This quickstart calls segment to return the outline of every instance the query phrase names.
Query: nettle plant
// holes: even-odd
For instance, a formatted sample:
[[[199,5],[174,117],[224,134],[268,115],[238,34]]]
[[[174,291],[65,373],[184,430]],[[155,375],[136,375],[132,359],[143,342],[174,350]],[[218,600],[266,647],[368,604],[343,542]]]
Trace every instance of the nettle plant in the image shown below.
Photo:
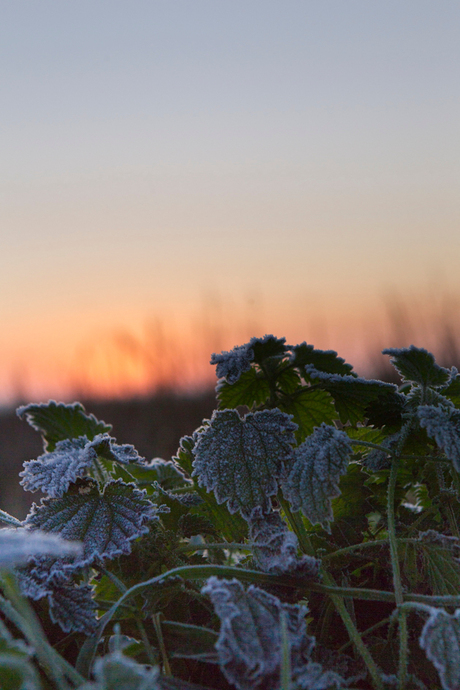
[[[10,690],[47,688],[93,690],[203,690],[207,688],[247,690],[408,689],[460,689],[460,374],[437,365],[431,353],[416,347],[385,350],[402,379],[401,387],[359,377],[335,352],[318,350],[306,343],[289,347],[283,339],[267,336],[211,357],[217,368],[217,410],[190,436],[183,437],[174,459],[145,461],[131,445],[119,445],[110,435],[111,427],[85,411],[80,404],[47,403],[22,406],[17,413],[44,437],[44,455],[24,463],[21,485],[45,495],[22,522],[1,510],[0,553],[0,688]]]

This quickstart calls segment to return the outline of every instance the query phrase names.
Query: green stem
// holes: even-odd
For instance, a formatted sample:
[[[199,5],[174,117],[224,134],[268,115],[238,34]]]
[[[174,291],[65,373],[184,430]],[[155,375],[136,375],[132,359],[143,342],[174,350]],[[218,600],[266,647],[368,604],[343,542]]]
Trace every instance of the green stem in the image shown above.
[[[412,418],[410,418],[402,428],[395,454],[393,456],[388,487],[387,502],[387,514],[388,534],[390,549],[390,553],[393,575],[393,585],[395,594],[396,604],[398,608],[402,605],[404,599],[397,545],[395,515],[395,492],[401,452],[412,428]],[[407,619],[406,613],[401,610],[399,617],[399,663],[398,686],[398,690],[404,690],[406,684],[407,670],[407,648],[408,642]]]
[[[166,676],[172,676],[172,674],[170,666],[166,648],[164,641],[161,625],[161,621],[162,613],[153,614],[152,619],[157,637],[163,664],[163,674]]]
[[[308,534],[306,530],[299,512],[292,512],[288,501],[282,496],[281,492],[279,492],[277,498],[285,514],[287,519],[298,539],[302,552],[314,557],[315,551]]]
[[[11,571],[2,570],[0,574],[0,581],[7,600],[0,596],[0,609],[22,633],[34,649],[39,662],[46,672],[49,678],[53,680],[58,690],[69,690],[69,685],[65,679],[65,675],[76,685],[82,685],[85,680],[72,666],[51,647],[47,641],[45,634],[35,613],[28,601],[19,591],[14,575]]]
[[[364,662],[377,690],[384,690],[384,686],[377,666],[369,651],[365,645],[349,613],[341,596],[331,595],[331,598],[345,626],[350,638]],[[329,573],[323,572],[323,578],[324,582],[332,587],[335,586],[335,581]]]

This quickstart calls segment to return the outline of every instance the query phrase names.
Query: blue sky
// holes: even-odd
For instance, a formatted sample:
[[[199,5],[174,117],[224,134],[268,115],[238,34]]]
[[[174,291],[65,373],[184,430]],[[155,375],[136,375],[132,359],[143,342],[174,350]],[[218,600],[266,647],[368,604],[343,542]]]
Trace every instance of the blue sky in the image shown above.
[[[311,1],[214,1],[44,2],[2,3],[0,29],[1,154],[0,159],[0,314],[2,319],[0,383],[6,399],[19,372],[25,372],[23,386],[35,393],[58,395],[67,371],[79,365],[78,349],[83,343],[108,338],[114,329],[140,330],[147,319],[160,318],[194,333],[190,321],[211,295],[217,296],[228,321],[236,322],[250,298],[259,329],[362,356],[366,324],[376,316],[387,291],[418,294],[430,284],[459,293],[460,147],[460,6],[458,2],[333,0]]]

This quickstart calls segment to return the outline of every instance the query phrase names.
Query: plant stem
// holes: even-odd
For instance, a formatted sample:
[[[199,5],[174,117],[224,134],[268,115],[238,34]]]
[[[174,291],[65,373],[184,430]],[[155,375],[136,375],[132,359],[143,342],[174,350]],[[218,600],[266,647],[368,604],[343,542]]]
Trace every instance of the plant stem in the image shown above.
[[[395,492],[401,452],[412,428],[412,418],[410,418],[402,428],[395,454],[393,456],[388,487],[387,502],[387,514],[388,534],[393,575],[393,585],[395,594],[396,604],[398,608],[402,605],[404,600],[399,560],[396,534],[395,511]],[[408,641],[407,620],[406,612],[401,610],[399,614],[399,659],[398,690],[404,690],[406,684],[407,670],[407,645]]]
[[[378,668],[368,649],[365,645],[349,613],[341,596],[331,595],[331,598],[345,626],[350,638],[364,662],[377,690],[384,690],[383,682]],[[336,586],[335,581],[329,573],[323,572],[323,581],[330,586]]]
[[[277,499],[282,507],[287,519],[298,539],[302,552],[311,556],[314,556],[315,552],[313,546],[303,523],[300,513],[293,513],[288,502],[282,495],[280,491],[277,496]]]

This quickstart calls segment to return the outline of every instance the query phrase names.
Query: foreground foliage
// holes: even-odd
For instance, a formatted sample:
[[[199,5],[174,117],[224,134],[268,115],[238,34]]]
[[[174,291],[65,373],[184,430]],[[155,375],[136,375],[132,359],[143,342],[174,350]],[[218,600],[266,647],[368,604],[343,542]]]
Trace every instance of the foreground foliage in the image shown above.
[[[116,690],[197,690],[234,688],[238,690],[419,689],[460,689],[460,374],[437,365],[431,353],[416,347],[385,350],[401,377],[401,387],[360,377],[335,352],[315,350],[311,345],[288,346],[284,339],[266,336],[212,357],[216,368],[218,409],[192,435],[183,438],[174,459],[145,461],[131,445],[119,445],[110,435],[111,427],[87,413],[80,404],[47,403],[22,406],[17,413],[43,436],[44,454],[25,463],[20,482],[26,491],[42,491],[43,497],[23,522],[1,510],[0,514],[0,647],[0,687],[6,690]]]

